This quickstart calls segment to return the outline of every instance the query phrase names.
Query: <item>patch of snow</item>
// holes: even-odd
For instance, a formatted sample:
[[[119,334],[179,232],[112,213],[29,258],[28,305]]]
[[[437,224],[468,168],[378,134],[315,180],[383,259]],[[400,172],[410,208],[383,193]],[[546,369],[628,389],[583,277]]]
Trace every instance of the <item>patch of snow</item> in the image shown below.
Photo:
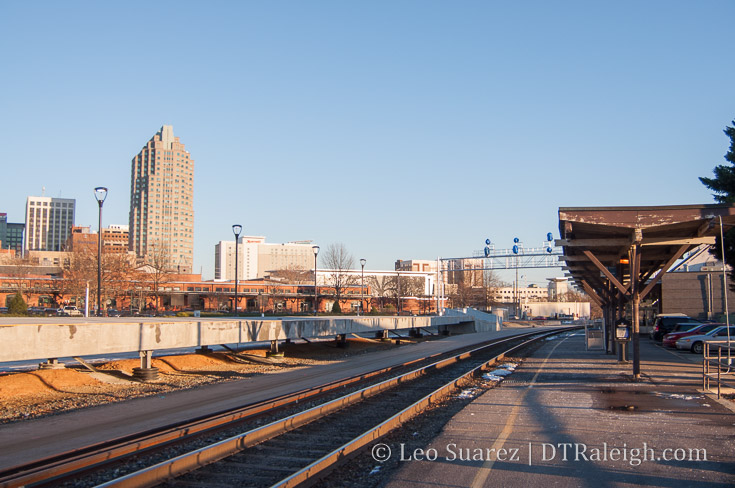
[[[689,401],[704,398],[703,396],[699,395],[672,394],[668,393],[660,393],[656,392],[655,395],[665,398],[673,399],[677,399]]]

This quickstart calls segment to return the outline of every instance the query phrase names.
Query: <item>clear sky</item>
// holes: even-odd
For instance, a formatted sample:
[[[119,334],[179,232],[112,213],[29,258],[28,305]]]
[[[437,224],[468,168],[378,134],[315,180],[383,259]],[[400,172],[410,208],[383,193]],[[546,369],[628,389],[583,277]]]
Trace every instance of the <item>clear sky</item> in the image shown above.
[[[568,206],[666,205],[712,203],[711,193],[697,180],[722,163],[730,141],[721,131],[735,119],[735,60],[733,56],[734,1],[686,1],[373,1],[57,2],[0,1],[0,158],[2,169],[0,208],[12,222],[23,222],[26,196],[42,194],[77,199],[77,225],[97,226],[96,185],[109,187],[102,224],[128,224],[131,159],[163,124],[171,124],[195,160],[195,270],[212,279],[215,243],[232,239],[231,224],[243,224],[245,234],[266,236],[269,242],[312,240],[321,247],[342,242],[356,259],[367,258],[367,269],[392,269],[395,259],[430,259],[471,255],[488,238],[504,249],[518,236],[527,247],[540,246],[548,231],[558,238],[558,208]],[[544,276],[561,276],[560,269],[523,273],[527,282],[543,282]]]

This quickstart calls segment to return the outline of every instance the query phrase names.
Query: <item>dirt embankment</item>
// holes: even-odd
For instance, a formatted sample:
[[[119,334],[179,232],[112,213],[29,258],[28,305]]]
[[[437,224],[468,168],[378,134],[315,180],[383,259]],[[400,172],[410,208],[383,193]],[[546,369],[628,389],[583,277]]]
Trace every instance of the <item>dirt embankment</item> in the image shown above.
[[[141,365],[138,359],[119,360],[95,365],[98,372],[94,373],[77,365],[64,369],[39,370],[26,372],[0,373],[0,423],[42,416],[74,409],[122,401],[132,398],[152,395],[214,383],[242,379],[261,374],[276,374],[283,371],[341,360],[351,355],[360,354],[398,346],[393,342],[379,342],[370,340],[350,339],[347,348],[337,348],[334,343],[288,344],[282,347],[285,357],[271,362],[266,359],[267,349],[242,351],[240,358],[228,353],[193,354],[153,357],[152,366],[159,369],[159,380],[146,383],[135,381],[132,377],[132,369]]]

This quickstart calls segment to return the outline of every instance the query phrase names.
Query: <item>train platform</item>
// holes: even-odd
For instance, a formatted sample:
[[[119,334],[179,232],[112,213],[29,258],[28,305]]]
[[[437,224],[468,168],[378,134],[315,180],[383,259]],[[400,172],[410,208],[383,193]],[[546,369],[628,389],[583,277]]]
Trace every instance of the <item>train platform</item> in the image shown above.
[[[479,396],[446,424],[441,434],[420,452],[401,452],[401,445],[389,445],[394,456],[401,456],[401,466],[386,486],[392,488],[530,486],[630,487],[735,486],[735,403],[702,392],[701,357],[663,349],[646,338],[640,340],[642,382],[632,382],[632,364],[620,364],[615,356],[585,349],[584,334],[577,332],[548,341],[501,383]]]

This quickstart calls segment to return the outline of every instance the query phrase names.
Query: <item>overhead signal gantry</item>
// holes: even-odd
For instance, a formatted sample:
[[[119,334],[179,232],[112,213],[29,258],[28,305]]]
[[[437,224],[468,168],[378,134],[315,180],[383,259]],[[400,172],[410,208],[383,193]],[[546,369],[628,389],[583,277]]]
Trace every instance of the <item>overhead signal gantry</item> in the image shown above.
[[[485,239],[485,249],[473,252],[473,256],[452,258],[439,258],[443,262],[465,260],[484,260],[482,267],[473,267],[472,270],[488,270],[530,268],[547,268],[560,267],[564,264],[559,261],[559,256],[564,255],[561,247],[554,247],[553,233],[547,233],[546,239],[540,247],[525,248],[519,238],[515,238],[512,248],[496,250],[490,239]]]

